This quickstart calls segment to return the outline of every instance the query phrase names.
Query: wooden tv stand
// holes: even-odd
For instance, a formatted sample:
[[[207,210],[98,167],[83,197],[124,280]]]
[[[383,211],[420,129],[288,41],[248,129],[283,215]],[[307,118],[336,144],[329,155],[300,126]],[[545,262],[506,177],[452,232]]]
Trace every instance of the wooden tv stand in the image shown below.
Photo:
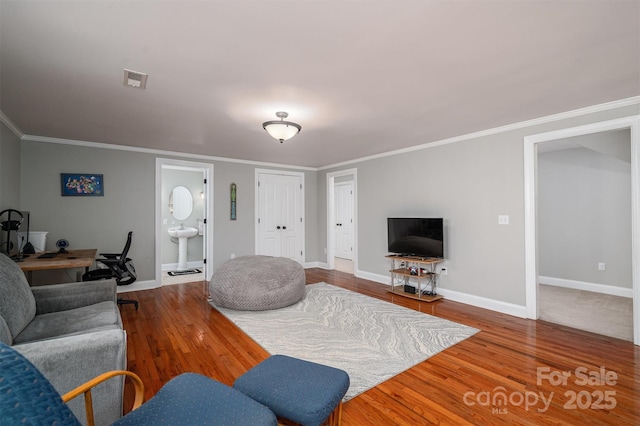
[[[427,258],[412,256],[388,255],[385,257],[391,260],[391,267],[390,271],[391,279],[391,288],[388,292],[401,296],[421,301],[432,302],[444,298],[436,292],[438,274],[436,272],[436,265],[444,261],[444,259],[438,258]],[[405,286],[409,286],[415,288],[415,293],[405,292]],[[423,290],[422,286],[424,283],[431,290]],[[427,291],[437,294],[431,295],[422,294]],[[415,272],[411,273],[413,267]]]

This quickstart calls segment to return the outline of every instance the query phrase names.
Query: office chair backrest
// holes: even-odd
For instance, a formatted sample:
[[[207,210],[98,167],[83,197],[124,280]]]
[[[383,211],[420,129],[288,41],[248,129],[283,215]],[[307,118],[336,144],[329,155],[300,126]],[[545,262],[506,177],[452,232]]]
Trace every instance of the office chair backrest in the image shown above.
[[[126,261],[127,255],[131,245],[132,240],[132,236],[133,232],[131,231],[129,231],[126,244],[125,245],[123,249],[123,251],[120,257],[123,261]]]
[[[127,257],[132,241],[132,236],[133,232],[129,231],[126,243],[123,249],[122,253],[119,257],[119,261],[117,266],[117,270],[114,270],[119,285],[127,285],[132,283],[137,280],[137,275],[135,269],[132,259]]]

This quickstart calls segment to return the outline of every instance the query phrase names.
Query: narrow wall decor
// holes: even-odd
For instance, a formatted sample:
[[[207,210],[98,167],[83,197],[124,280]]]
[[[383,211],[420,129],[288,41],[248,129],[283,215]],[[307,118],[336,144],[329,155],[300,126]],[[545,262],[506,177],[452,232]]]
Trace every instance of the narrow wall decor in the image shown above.
[[[104,189],[103,174],[88,174],[66,173],[61,173],[61,196],[104,196]]]
[[[237,212],[236,207],[236,203],[237,187],[235,183],[232,183],[230,189],[231,208],[230,213],[230,220],[236,220],[236,214]]]

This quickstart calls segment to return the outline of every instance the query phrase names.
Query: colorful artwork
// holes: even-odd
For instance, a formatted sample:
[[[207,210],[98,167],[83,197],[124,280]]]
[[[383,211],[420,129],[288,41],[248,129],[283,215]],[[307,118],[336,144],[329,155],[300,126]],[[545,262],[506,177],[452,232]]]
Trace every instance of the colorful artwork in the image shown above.
[[[103,174],[77,174],[61,173],[61,196],[104,196]]]
[[[236,220],[236,195],[237,188],[235,183],[231,183],[231,190],[230,194],[231,200],[231,208],[230,219],[232,220]]]

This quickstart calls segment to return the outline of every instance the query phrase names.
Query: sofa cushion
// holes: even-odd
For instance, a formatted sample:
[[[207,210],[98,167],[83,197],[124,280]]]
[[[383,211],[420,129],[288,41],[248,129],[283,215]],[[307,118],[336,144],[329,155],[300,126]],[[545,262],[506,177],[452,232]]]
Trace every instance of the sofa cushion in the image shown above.
[[[7,325],[1,314],[0,316],[0,341],[8,345],[12,345],[13,342],[13,338]]]
[[[38,315],[34,319],[21,333],[14,337],[14,344],[37,341],[76,334],[83,334],[102,330],[122,328],[121,320],[118,308],[116,304],[109,301],[74,309]]]
[[[36,314],[36,307],[35,300],[25,276],[24,273],[16,263],[4,254],[0,254],[0,313],[6,323],[11,334],[14,338],[32,321]]]

